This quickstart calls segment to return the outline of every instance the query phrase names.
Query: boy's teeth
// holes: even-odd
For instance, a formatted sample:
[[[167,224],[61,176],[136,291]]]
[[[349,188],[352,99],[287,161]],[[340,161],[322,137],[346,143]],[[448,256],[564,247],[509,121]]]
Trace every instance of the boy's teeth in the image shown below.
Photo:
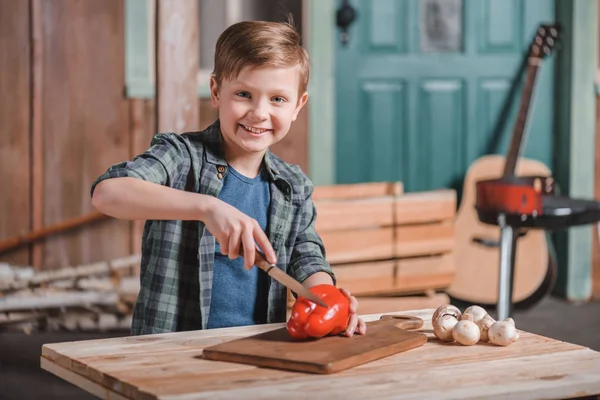
[[[257,129],[249,126],[243,125],[245,129],[246,129],[252,132],[253,133],[258,133],[256,134],[262,133],[266,131],[266,129]]]

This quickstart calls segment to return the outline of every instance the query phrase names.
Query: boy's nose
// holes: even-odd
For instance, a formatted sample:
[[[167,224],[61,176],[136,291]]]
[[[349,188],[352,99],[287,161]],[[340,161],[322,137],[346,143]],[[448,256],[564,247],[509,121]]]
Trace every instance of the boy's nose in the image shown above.
[[[254,118],[258,120],[263,120],[267,119],[268,115],[268,110],[267,105],[263,102],[261,101],[254,104],[256,105],[252,108],[251,112]]]

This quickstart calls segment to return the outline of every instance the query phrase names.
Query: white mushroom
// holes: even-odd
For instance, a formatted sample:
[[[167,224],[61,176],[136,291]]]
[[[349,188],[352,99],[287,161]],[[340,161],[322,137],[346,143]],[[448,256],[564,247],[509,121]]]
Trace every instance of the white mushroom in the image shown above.
[[[452,331],[452,336],[455,341],[463,345],[473,345],[477,343],[480,339],[480,329],[477,324],[473,322],[473,318],[471,314],[463,315],[461,319],[454,327]]]
[[[502,346],[507,346],[519,339],[519,335],[516,329],[514,321],[512,318],[508,318],[502,321],[496,321],[490,326],[488,331],[489,341],[491,343]]]
[[[456,317],[458,320],[461,316],[461,311],[455,306],[449,304],[445,304],[440,306],[434,311],[434,312],[432,316],[432,321],[436,320],[439,317],[443,315],[452,315]]]
[[[441,306],[436,309],[432,317],[432,323],[434,335],[439,339],[443,341],[453,341],[452,334],[452,330],[458,321],[461,315],[461,311],[455,306],[447,304]]]
[[[448,314],[439,316],[433,323],[432,322],[434,335],[439,339],[443,341],[449,342],[453,341],[453,329],[459,321],[455,316]]]
[[[488,314],[486,310],[485,309],[481,307],[476,305],[473,305],[469,307],[464,311],[463,316],[469,314],[473,316],[473,322],[477,323]]]
[[[495,322],[497,322],[488,314],[486,314],[483,318],[478,321],[477,324],[480,330],[480,340],[486,342],[489,340],[488,333],[490,326]]]

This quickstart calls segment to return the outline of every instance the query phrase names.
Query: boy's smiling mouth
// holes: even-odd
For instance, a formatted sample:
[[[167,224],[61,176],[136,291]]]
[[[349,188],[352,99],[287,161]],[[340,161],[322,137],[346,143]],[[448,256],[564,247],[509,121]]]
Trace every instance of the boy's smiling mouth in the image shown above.
[[[261,128],[252,127],[247,125],[241,124],[238,125],[243,128],[243,130],[252,135],[257,136],[261,136],[265,134],[266,133],[271,131],[271,129]]]

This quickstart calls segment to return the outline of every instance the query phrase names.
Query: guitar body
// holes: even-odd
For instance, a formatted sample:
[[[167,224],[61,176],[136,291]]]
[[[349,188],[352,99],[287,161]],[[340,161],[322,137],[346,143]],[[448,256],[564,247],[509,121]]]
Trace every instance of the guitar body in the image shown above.
[[[498,302],[499,279],[499,262],[500,258],[499,247],[488,242],[499,242],[501,228],[479,222],[475,206],[476,200],[476,182],[488,179],[494,179],[502,176],[506,160],[504,156],[490,155],[478,159],[468,169],[463,186],[462,198],[454,224],[456,240],[455,251],[455,276],[452,284],[447,291],[450,296],[463,302],[486,306],[493,306]],[[518,239],[514,270],[514,282],[512,298],[515,307],[527,306],[536,302],[551,290],[555,280],[556,272],[555,262],[550,252],[550,244],[543,230],[531,229]],[[518,158],[515,176],[532,175],[551,176],[549,168],[539,161]],[[474,242],[474,238],[484,239],[489,244]]]

